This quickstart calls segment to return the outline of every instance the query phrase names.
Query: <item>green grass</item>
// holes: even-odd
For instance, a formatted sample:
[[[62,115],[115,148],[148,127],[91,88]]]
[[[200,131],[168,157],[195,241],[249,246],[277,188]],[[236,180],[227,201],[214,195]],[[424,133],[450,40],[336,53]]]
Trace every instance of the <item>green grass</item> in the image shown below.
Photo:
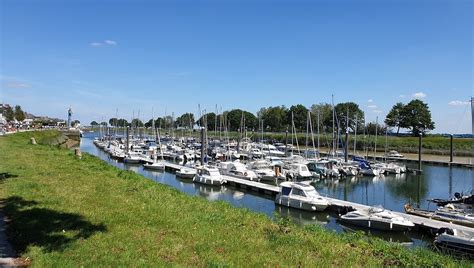
[[[329,266],[378,266],[382,265],[453,266],[468,266],[473,263],[456,260],[425,249],[412,250],[357,233],[353,234],[338,234],[316,226],[301,228],[283,219],[275,222],[264,215],[240,208],[236,208],[224,202],[210,202],[202,198],[189,196],[165,185],[158,184],[130,171],[122,171],[91,155],[83,154],[83,159],[77,159],[71,151],[51,146],[29,144],[29,137],[35,136],[37,140],[56,135],[53,131],[16,134],[0,138],[0,173],[9,173],[0,180],[0,197],[5,213],[10,219],[7,229],[12,244],[24,258],[28,257],[34,266],[166,266],[170,265],[187,266],[304,266],[312,267]]]

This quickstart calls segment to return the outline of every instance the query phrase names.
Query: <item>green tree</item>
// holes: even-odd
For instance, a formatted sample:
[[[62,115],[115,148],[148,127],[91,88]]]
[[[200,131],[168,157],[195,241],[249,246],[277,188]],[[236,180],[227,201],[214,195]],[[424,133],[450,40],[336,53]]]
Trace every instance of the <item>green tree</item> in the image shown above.
[[[245,122],[245,127],[248,131],[249,130],[257,129],[258,125],[258,121],[255,115],[247,111],[246,111],[239,109],[232,109],[234,110],[224,112],[224,116],[227,118],[227,122],[229,127],[231,131],[238,131],[241,127],[244,120]]]
[[[393,127],[397,127],[397,137],[399,134],[400,128],[403,128],[407,127],[406,122],[407,121],[404,117],[404,110],[405,106],[402,102],[397,102],[392,108],[387,115],[385,121],[384,121],[387,126]]]
[[[176,122],[177,126],[188,128],[192,128],[192,127],[194,124],[194,115],[191,113],[185,113],[176,119]]]
[[[385,135],[386,129],[383,125],[374,123],[373,122],[369,122],[366,126],[366,133],[369,135],[375,135],[376,131],[376,127],[377,129],[377,134],[380,135]]]
[[[403,125],[410,129],[412,135],[417,136],[421,133],[421,134],[425,134],[426,132],[435,128],[435,124],[431,118],[431,113],[427,104],[420,100],[416,99],[411,101],[404,107],[403,112]]]
[[[14,111],[14,116],[16,120],[21,122],[22,121],[26,118],[25,114],[22,109],[21,106],[17,105],[16,104]]]
[[[94,121],[93,121],[89,124],[92,126],[97,126],[100,124],[98,122]]]
[[[346,102],[344,103],[340,103],[335,106],[335,110],[339,124],[337,124],[341,130],[345,133],[347,127],[351,129],[353,133],[355,130],[355,121],[357,117],[358,129],[363,126],[362,122],[364,117],[364,113],[355,102]],[[347,121],[346,119],[348,114],[349,118],[349,124],[350,125],[346,126]]]
[[[131,126],[134,127],[143,127],[144,125],[142,121],[140,119],[136,118],[131,121]]]
[[[104,126],[108,126],[108,123],[104,121],[105,122],[101,122],[100,125]]]
[[[9,106],[5,109],[4,113],[5,119],[6,119],[8,123],[9,122],[13,121],[15,118],[13,109]]]
[[[117,124],[117,126],[122,127],[128,126],[129,124],[127,120],[125,119],[118,119]]]
[[[319,118],[320,130],[321,132],[328,131],[332,128],[332,105],[327,103],[321,103],[319,104],[313,104],[311,107],[311,113],[312,113],[314,129],[317,129],[317,124],[318,110],[319,112]]]
[[[112,126],[118,126],[118,119],[116,118],[110,118],[109,121],[109,125]]]
[[[206,126],[207,130],[214,131],[215,126],[216,114],[212,112],[202,115],[198,120],[197,123],[200,126],[204,126],[204,120],[206,120],[207,124]],[[219,121],[217,125],[218,127],[219,125]]]
[[[307,125],[308,109],[304,106],[300,104],[296,105],[291,106],[287,114],[287,121],[291,128],[292,118],[292,113],[295,127],[297,130],[302,131],[306,129]]]
[[[288,125],[287,119],[288,109],[284,106],[276,106],[274,107],[262,108],[258,113],[259,119],[260,117],[263,121],[264,127],[265,129],[269,129],[271,131],[283,131]]]

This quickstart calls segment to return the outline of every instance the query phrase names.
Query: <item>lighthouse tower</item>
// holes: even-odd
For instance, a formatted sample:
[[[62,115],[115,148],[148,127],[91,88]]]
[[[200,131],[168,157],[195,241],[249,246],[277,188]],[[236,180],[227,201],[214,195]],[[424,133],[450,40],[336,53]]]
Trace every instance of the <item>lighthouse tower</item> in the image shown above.
[[[72,111],[72,110],[70,107],[68,110],[68,116],[67,127],[70,128],[71,128]]]

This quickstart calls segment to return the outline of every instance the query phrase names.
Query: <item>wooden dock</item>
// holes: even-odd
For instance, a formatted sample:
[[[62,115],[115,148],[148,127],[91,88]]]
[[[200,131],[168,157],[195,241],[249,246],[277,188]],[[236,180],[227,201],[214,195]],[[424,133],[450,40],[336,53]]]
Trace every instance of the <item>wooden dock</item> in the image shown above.
[[[468,231],[473,232],[474,228],[464,226],[430,219],[418,216],[395,211],[391,212],[404,217],[413,222],[418,229],[432,233],[434,233],[441,228],[447,228]],[[238,188],[269,195],[274,196],[279,192],[279,187],[255,181],[238,178],[233,176],[223,175],[227,183],[225,184]],[[326,197],[331,204],[328,209],[337,213],[344,211],[356,209],[357,210],[366,211],[372,207],[369,206],[352,202]],[[166,162],[165,165],[167,169],[176,170],[183,168],[183,166],[174,163]]]

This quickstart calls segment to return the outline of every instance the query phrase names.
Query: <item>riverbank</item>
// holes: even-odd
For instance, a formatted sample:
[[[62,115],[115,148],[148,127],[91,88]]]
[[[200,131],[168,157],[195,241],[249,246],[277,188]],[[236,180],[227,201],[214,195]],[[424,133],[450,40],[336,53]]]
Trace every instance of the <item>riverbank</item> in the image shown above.
[[[83,154],[82,160],[77,159],[72,152],[52,146],[29,145],[29,137],[35,136],[37,141],[43,141],[42,135],[55,135],[48,132],[32,132],[0,137],[0,172],[7,172],[13,176],[1,182],[0,197],[5,204],[4,212],[10,219],[7,228],[8,236],[17,252],[24,258],[28,257],[36,266],[119,266],[163,265],[202,266],[226,265],[239,266],[326,266],[407,265],[440,266],[469,265],[469,262],[458,262],[449,257],[424,249],[408,249],[358,234],[337,234],[313,225],[302,229],[284,220],[273,222],[265,216],[245,209],[235,208],[224,202],[209,202],[201,198],[188,196],[167,186],[155,183],[135,173],[119,170],[88,154]]]

